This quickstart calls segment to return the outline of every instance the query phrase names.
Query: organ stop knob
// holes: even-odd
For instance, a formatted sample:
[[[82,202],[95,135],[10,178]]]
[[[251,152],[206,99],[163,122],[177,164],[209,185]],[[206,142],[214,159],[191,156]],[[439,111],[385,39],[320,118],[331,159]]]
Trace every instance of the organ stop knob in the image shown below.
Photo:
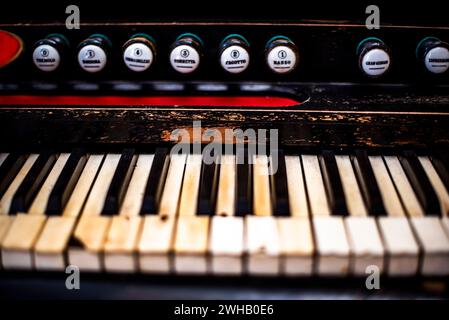
[[[362,72],[366,75],[370,77],[379,77],[386,73],[389,70],[391,63],[390,51],[383,41],[377,38],[370,37],[360,42],[357,48],[357,52],[359,59],[359,67]]]
[[[195,71],[198,67],[200,63],[202,52],[203,43],[201,39],[197,36],[190,33],[186,33],[179,36],[173,44],[170,55],[170,62],[173,69],[180,73],[186,74]]]
[[[295,69],[299,61],[299,57],[298,50],[296,46],[289,38],[282,36],[276,36],[269,40],[266,46],[265,50],[265,54],[266,62],[270,70],[275,73],[282,74],[288,73]]]
[[[39,70],[46,72],[51,72],[56,70],[60,66],[62,58],[69,45],[68,41],[63,35],[59,34],[50,34],[45,38],[38,41],[35,45],[32,58],[35,65]]]
[[[417,58],[421,61],[427,71],[434,74],[441,74],[446,72],[449,68],[449,44],[438,39],[433,37],[427,37],[422,40],[418,45],[416,51]]]
[[[250,60],[249,51],[250,44],[245,38],[240,35],[232,34],[224,38],[220,46],[219,56],[221,65],[223,69],[230,73],[237,74],[242,72],[246,70],[249,65]]]
[[[109,39],[105,36],[101,34],[93,34],[88,38],[80,43],[79,47],[78,58],[78,62],[81,68],[85,71],[91,73],[95,73],[103,70],[106,65],[108,57],[108,53],[112,45]]]
[[[156,48],[154,39],[146,34],[139,33],[134,35],[124,44],[123,49],[123,59],[125,64],[131,71],[138,72],[142,72],[148,69],[152,64],[154,60],[156,53]]]

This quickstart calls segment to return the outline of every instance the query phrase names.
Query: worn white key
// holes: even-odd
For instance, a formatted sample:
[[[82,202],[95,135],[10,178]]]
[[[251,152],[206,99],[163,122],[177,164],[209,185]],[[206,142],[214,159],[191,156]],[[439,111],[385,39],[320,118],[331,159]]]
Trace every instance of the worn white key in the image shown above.
[[[70,155],[69,153],[60,154],[55,163],[48,176],[41,187],[31,205],[29,209],[28,214],[44,214],[47,207],[49,197],[53,189],[55,184],[61,173]]]
[[[305,179],[306,183],[309,202],[313,216],[322,215],[326,216],[330,215],[330,211],[322,177],[319,164],[318,159],[316,155],[302,155],[302,161]]]
[[[18,214],[12,222],[2,244],[2,261],[4,269],[31,269],[33,266],[33,262],[31,249],[36,241],[44,225],[45,219],[45,215],[34,215]]]
[[[385,252],[375,218],[370,217],[358,216],[350,216],[345,219],[345,223],[348,239],[353,257],[352,266],[352,271],[355,275],[360,276],[366,275],[367,267],[373,265],[377,266],[380,272],[383,272],[384,266],[384,260]]]
[[[174,245],[174,268],[176,273],[183,274],[206,274],[208,271],[207,256],[209,225],[209,216],[179,216],[177,223]]]
[[[390,177],[390,176],[381,156],[369,156],[369,160],[373,170],[377,184],[378,184],[382,199],[386,210],[389,216],[405,216],[405,213],[400,201],[399,197],[395,189],[393,182]]]
[[[308,217],[309,215],[308,205],[304,181],[303,176],[303,172],[301,164],[301,160],[299,156],[285,156],[288,192],[290,213],[292,217]]]
[[[304,217],[280,217],[276,219],[278,225],[279,245],[279,253],[281,257],[281,268],[282,273],[288,276],[297,276],[312,275],[313,269],[313,260],[314,248],[311,225],[309,219]]]
[[[118,216],[112,217],[112,221],[109,229],[104,248],[105,253],[104,258],[105,270],[112,272],[137,272],[137,262],[135,257],[143,219],[139,216],[146,186],[154,157],[154,154],[140,154],[138,158]]]
[[[251,216],[246,216],[245,224],[246,246],[248,254],[248,264],[247,269],[249,274],[260,275],[278,275],[280,271],[279,254],[279,240],[277,224],[275,218],[271,217]]]
[[[186,158],[186,154],[175,154],[170,156],[170,163],[163,191],[160,202],[159,210],[158,215],[164,215],[174,216],[177,214],[182,183],[185,164]]]
[[[346,155],[336,155],[335,157],[341,181],[345,197],[349,212],[351,216],[367,216],[367,212],[359,186],[351,163],[350,157]]]
[[[267,216],[271,215],[272,211],[270,189],[270,179],[268,167],[268,157],[265,155],[255,155],[253,158],[253,211],[256,216]]]
[[[410,217],[411,224],[413,228],[422,253],[422,261],[420,265],[422,275],[445,275],[449,274],[449,239],[446,235],[439,218],[435,217],[425,217],[423,210],[419,203],[417,198],[401,167],[398,159],[393,157],[392,161],[387,161],[389,168],[402,199],[402,201]]]
[[[399,193],[403,204],[409,216],[418,217],[423,216],[424,212],[404,171],[400,163],[398,158],[395,156],[384,156],[385,161],[388,167],[390,174]]]
[[[236,183],[236,159],[234,155],[224,155],[221,157],[220,168],[220,174],[219,178],[217,195],[216,208],[216,214],[224,216],[233,216],[235,212]]]
[[[421,272],[423,275],[442,276],[449,275],[449,238],[445,232],[441,220],[437,217],[411,217],[411,223],[414,229],[423,252],[423,256],[421,266]]]
[[[175,154],[170,156],[170,163],[163,191],[157,216],[145,216],[142,231],[138,246],[139,256],[139,267],[141,271],[151,273],[167,273],[172,271],[173,267],[173,262],[170,255],[173,249],[175,230],[176,215],[177,215],[186,158],[186,155]]]
[[[0,214],[8,214],[11,206],[12,200],[17,190],[23,181],[39,155],[37,154],[30,154],[27,159],[18,173],[5,192],[0,200]]]
[[[73,236],[79,242],[80,246],[69,248],[69,259],[70,263],[78,266],[81,270],[98,271],[102,269],[101,253],[103,249],[111,219],[100,215],[104,205],[108,190],[121,156],[120,154],[108,154],[105,158],[85,205],[79,222],[76,228]]]
[[[66,265],[65,253],[68,243],[73,231],[79,214],[103,159],[103,155],[90,155],[84,166],[78,169],[82,171],[77,181],[74,181],[75,186],[63,211],[62,216],[49,216],[34,249],[34,255],[35,265],[38,270],[64,270]],[[85,162],[82,158],[81,162]]]
[[[316,243],[316,250],[318,254],[317,271],[319,275],[330,276],[344,276],[349,272],[350,250],[342,217],[332,216],[314,216],[312,220]]]
[[[352,255],[351,268],[351,272],[356,275],[361,276],[365,275],[366,268],[371,265],[376,265],[381,272],[383,268],[384,251],[380,236],[375,219],[367,216],[367,212],[359,186],[349,156],[345,155],[337,155],[336,160],[340,177],[341,179],[346,201],[350,215],[344,219],[350,249]]]
[[[14,220],[12,216],[4,215],[0,215],[0,249],[3,245],[3,242],[10,227],[13,221]],[[0,253],[0,270],[2,266],[3,265],[2,263],[1,250]]]
[[[387,261],[386,272],[391,276],[407,276],[416,274],[418,269],[419,257],[419,248],[417,244],[407,218],[405,217],[382,217],[378,219],[379,228],[381,235],[384,241],[385,249],[389,257]]]
[[[237,275],[243,273],[243,267],[242,262],[244,251],[244,221],[242,217],[228,217],[214,216],[211,221],[210,240],[211,267],[212,273],[219,275]]]
[[[418,158],[430,181],[438,197],[440,202],[440,206],[442,210],[442,216],[449,216],[449,194],[446,189],[438,174],[433,166],[431,161],[428,157],[420,156]]]
[[[202,154],[190,154],[187,158],[187,160],[184,174],[184,178],[182,186],[182,190],[179,208],[179,215],[186,216],[195,216],[197,210],[197,206],[199,189],[201,169],[202,159]]]
[[[373,169],[388,216],[389,217],[381,217],[378,221],[381,235],[384,242],[384,247],[388,256],[386,268],[387,275],[396,276],[406,276],[416,274],[419,261],[419,247],[414,236],[398,195],[382,158],[378,156],[370,156],[369,159]]]
[[[3,256],[4,264],[10,268],[29,269],[33,269],[35,265],[33,258],[33,249],[36,243],[46,221],[45,212],[49,196],[68,158],[69,154],[62,154],[58,158],[45,180],[32,203],[27,215],[22,215],[12,223],[11,229],[6,236],[3,246],[4,255]],[[43,217],[38,219],[33,217],[35,214]],[[12,262],[7,260],[12,258]]]
[[[139,267],[142,272],[151,273],[168,273],[172,271],[171,260],[169,255],[172,247],[176,216],[171,215],[149,215],[144,217],[143,227],[138,246],[139,256]]]

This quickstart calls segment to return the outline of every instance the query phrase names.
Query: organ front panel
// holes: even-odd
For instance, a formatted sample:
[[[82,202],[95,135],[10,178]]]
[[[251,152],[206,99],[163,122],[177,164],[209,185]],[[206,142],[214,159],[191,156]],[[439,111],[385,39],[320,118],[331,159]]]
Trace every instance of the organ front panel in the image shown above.
[[[342,279],[362,279],[373,265],[386,279],[435,280],[446,282],[449,275],[449,155],[448,150],[449,26],[390,23],[372,31],[359,21],[241,20],[193,21],[146,19],[137,21],[83,22],[79,30],[68,30],[62,22],[0,23],[0,161],[0,263],[4,276],[17,273],[61,273],[70,264],[89,274],[115,276],[140,274],[147,277],[230,279]]]

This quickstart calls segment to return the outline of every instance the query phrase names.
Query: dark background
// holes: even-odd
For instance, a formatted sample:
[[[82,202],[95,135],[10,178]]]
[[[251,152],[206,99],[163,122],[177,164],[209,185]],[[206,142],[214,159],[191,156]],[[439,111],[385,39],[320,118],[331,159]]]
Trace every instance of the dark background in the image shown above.
[[[16,0],[10,1],[4,0],[0,5],[0,23],[39,21],[65,21],[66,16],[65,11],[66,5],[75,4],[80,7],[82,22],[95,21],[123,21],[176,20],[180,21],[197,20],[269,20],[273,21],[302,20],[331,20],[364,21],[366,17],[365,10],[367,5],[374,4],[379,6],[381,13],[381,23],[402,23],[418,25],[440,25],[449,23],[449,1],[436,0],[426,1],[400,1],[396,0],[384,1],[373,0],[369,1],[291,0],[178,0],[131,0],[125,1],[121,0],[97,1],[93,0],[25,1]]]

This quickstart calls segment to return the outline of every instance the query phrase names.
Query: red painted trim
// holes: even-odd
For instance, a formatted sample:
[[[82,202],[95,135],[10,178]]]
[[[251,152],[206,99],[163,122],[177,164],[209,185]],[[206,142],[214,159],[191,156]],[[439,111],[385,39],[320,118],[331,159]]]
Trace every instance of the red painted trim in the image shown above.
[[[0,68],[7,65],[16,59],[20,54],[22,52],[23,46],[22,40],[14,34],[10,33],[6,31],[0,30]]]
[[[0,105],[40,105],[61,106],[68,105],[72,106],[76,105],[99,106],[167,106],[190,107],[194,106],[201,107],[265,107],[269,108],[297,106],[301,103],[290,98],[267,96],[239,96],[235,97],[219,96],[162,96],[140,97],[114,96],[44,96],[22,95],[8,95],[0,96]]]

